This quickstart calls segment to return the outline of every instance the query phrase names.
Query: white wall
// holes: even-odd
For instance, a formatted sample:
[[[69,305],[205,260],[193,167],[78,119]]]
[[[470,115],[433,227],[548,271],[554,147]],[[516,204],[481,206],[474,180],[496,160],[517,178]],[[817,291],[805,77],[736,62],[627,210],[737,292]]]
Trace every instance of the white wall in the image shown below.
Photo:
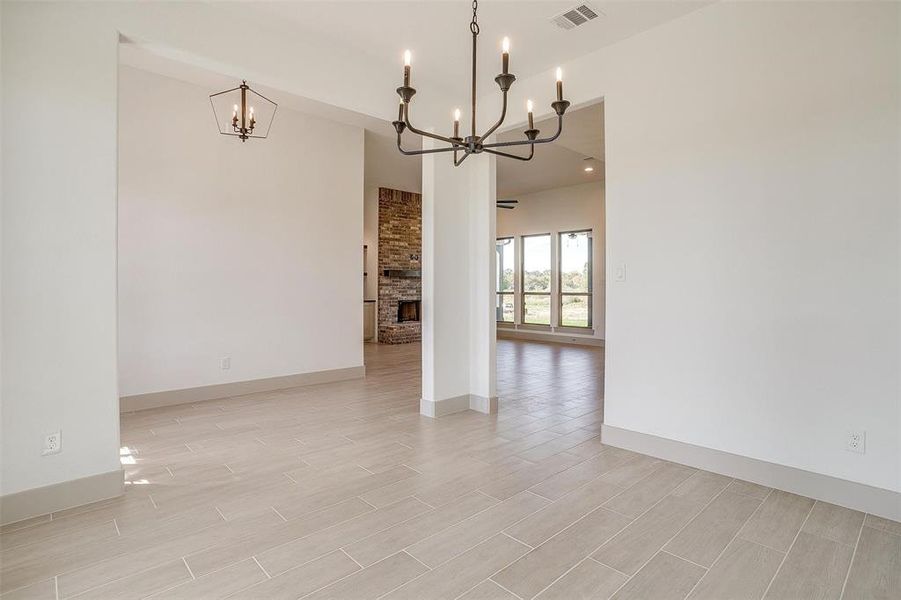
[[[593,304],[592,319],[595,338],[604,339],[605,261],[604,185],[601,181],[514,196],[518,203],[514,210],[497,210],[497,237],[519,236],[534,234],[551,233],[554,240],[560,232],[584,229],[592,229],[593,279]],[[572,332],[558,333],[572,338]]]
[[[393,91],[383,83],[396,77],[396,67],[333,45],[329,53],[320,52],[321,41],[314,35],[292,36],[241,20],[214,4],[150,2],[132,3],[2,2],[2,114],[28,123],[28,133],[11,138],[8,127],[3,128],[3,146],[17,150],[3,153],[2,376],[2,462],[0,493],[6,494],[118,469],[118,405],[116,339],[116,201],[117,53],[120,33],[194,65],[353,110],[376,114],[380,105],[390,119],[395,108]],[[58,428],[63,432],[63,453],[49,457],[39,456],[43,435]],[[338,81],[331,76],[338,71],[346,75]]]
[[[282,109],[277,114],[268,139],[243,142],[217,134],[207,98],[210,90],[124,66],[120,72],[119,181],[119,356],[120,394],[124,396],[362,365],[361,332],[360,244],[362,224],[363,130]],[[220,370],[220,357],[231,357],[231,370]]]
[[[72,14],[47,14],[46,7],[2,3],[2,111],[4,119],[2,169],[2,332],[2,465],[0,485],[2,495],[118,469],[118,399],[116,379],[116,81],[118,33],[113,28],[98,31]],[[42,458],[40,453],[45,434],[61,429],[63,453]],[[9,138],[11,115],[20,124],[28,123],[27,132]]]
[[[564,66],[568,96],[577,103],[604,96],[606,112],[608,266],[627,265],[627,280],[608,287],[605,420],[608,424],[894,490],[901,490],[901,387],[899,383],[899,266],[899,3],[826,2],[718,3]],[[849,429],[867,430],[867,452],[863,456],[843,450]],[[549,75],[517,83],[519,95],[534,93]]]

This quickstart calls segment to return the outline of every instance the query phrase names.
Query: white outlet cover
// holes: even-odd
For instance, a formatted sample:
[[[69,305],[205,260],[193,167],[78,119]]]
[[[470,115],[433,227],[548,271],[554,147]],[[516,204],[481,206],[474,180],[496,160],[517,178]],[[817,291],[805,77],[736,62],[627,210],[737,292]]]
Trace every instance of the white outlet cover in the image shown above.
[[[220,366],[221,370],[230,370],[231,362],[231,356],[227,356],[220,359]]]
[[[41,454],[44,456],[61,453],[61,431],[56,431],[45,436]]]
[[[866,450],[866,431],[850,431],[847,433],[846,444],[846,451],[862,454],[865,454]]]

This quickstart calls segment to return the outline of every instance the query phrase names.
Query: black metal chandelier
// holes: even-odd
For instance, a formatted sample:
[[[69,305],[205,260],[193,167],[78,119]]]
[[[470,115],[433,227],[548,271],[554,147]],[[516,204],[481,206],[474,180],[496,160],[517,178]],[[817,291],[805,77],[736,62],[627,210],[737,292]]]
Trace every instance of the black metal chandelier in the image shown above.
[[[534,127],[532,100],[527,101],[528,127],[524,132],[525,140],[489,143],[483,142],[501,126],[506,116],[507,106],[507,93],[515,80],[515,76],[509,72],[509,38],[503,39],[502,72],[495,79],[502,93],[502,107],[500,117],[497,122],[481,135],[476,135],[477,51],[477,38],[480,31],[477,19],[478,1],[474,0],[472,4],[473,11],[470,26],[472,37],[472,59],[470,135],[465,137],[459,135],[460,110],[454,110],[453,136],[447,137],[420,130],[411,124],[409,116],[410,101],[417,90],[410,86],[411,64],[411,54],[409,50],[405,51],[403,85],[396,90],[400,98],[397,120],[392,122],[397,134],[397,145],[400,152],[406,155],[417,155],[446,152],[454,152],[454,165],[459,166],[469,155],[483,152],[524,161],[532,160],[535,144],[549,143],[557,139],[562,131],[563,116],[570,105],[569,101],[563,99],[562,71],[557,67],[556,100],[550,104],[557,116],[557,132],[550,137],[538,138],[540,131]],[[434,139],[446,143],[448,147],[420,150],[405,150],[402,146],[402,134],[407,129],[420,136]],[[529,145],[529,154],[524,157],[497,149]]]
[[[210,101],[220,134],[238,137],[243,142],[251,138],[265,139],[268,135],[277,108],[277,104],[249,87],[245,80],[237,87],[210,95]],[[230,117],[227,108],[229,104],[233,104]],[[259,126],[260,121],[264,123],[264,127]],[[257,106],[252,103],[255,99]],[[217,111],[217,104],[220,105]]]

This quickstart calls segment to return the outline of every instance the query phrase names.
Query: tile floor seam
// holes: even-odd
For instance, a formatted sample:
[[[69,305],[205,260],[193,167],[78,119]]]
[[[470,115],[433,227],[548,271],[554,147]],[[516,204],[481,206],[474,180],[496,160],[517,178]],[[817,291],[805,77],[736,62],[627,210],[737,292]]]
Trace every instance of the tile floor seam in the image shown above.
[[[258,567],[263,573],[266,577],[268,579],[272,579],[272,577],[268,572],[262,565],[258,560],[255,555],[252,555],[251,558]]]
[[[761,508],[768,497],[772,494],[773,490],[771,489],[764,498],[752,512],[744,521],[741,526],[737,528],[735,533],[727,544],[723,548],[717,556],[711,563],[710,567],[705,573],[695,584],[689,591],[684,598],[689,598],[694,591],[706,577],[710,571],[716,564],[735,540],[739,538],[739,535],[744,526],[754,517]],[[721,493],[726,492],[730,486],[728,484]],[[756,545],[758,543],[749,540],[744,540]],[[777,550],[758,544],[763,547],[776,551]]]
[[[462,594],[456,597],[460,598],[473,589],[474,589],[486,581],[490,581],[516,598],[520,600],[523,600],[522,596],[517,594],[500,583],[490,578],[478,583],[474,586]]]
[[[503,501],[499,501],[460,521],[442,530],[429,535],[406,546],[402,550],[406,552],[409,548],[442,533],[448,529],[464,523],[500,505]],[[444,561],[436,564],[432,569],[436,568],[442,565],[472,549],[495,535],[506,532],[504,531],[514,526],[523,520],[533,515],[541,509],[536,510],[518,520],[506,528],[468,547]],[[483,494],[492,499],[497,500],[495,498],[483,493]],[[522,543],[519,539],[515,541]]]
[[[96,585],[91,586],[72,595],[66,596],[66,599],[74,599],[83,596],[87,593],[111,584],[122,581],[133,576],[148,572],[172,561],[172,558],[167,561],[157,562],[150,566],[139,569]],[[83,569],[78,569],[62,573],[59,575],[64,575],[76,572]],[[113,560],[119,557],[113,557],[107,560]],[[89,567],[101,563],[93,563]],[[105,560],[99,562],[108,562]]]
[[[434,510],[438,508],[438,507],[431,504],[423,500],[418,496],[415,493],[408,497],[410,497],[415,499],[429,507],[432,510]]]
[[[700,564],[682,556],[680,556],[663,548],[659,551],[694,565],[698,567],[703,569],[705,572],[709,571],[709,567],[706,567]]]
[[[312,532],[300,537],[287,541],[266,549],[266,553],[276,548],[302,540],[310,536],[315,535],[359,517],[373,513],[375,511],[368,511],[333,524],[328,527]],[[420,516],[428,511],[423,512],[376,531],[351,543],[356,543],[383,532],[393,527],[407,522]],[[322,557],[335,551],[340,550],[342,546],[338,546],[315,556],[314,558],[298,565],[292,567],[275,575],[275,577]],[[346,499],[328,506],[308,514],[313,514],[332,507],[350,499]],[[412,498],[412,496],[408,496],[386,506],[391,506],[407,498]]]
[[[535,549],[535,547],[528,543],[507,533],[507,532],[503,530],[498,533],[512,540],[528,547],[530,551]]]
[[[183,555],[181,559],[192,579],[192,580],[196,580],[197,579],[194,574],[187,562],[185,557]]]
[[[397,553],[402,553],[408,556],[415,561],[427,569],[427,572],[432,570],[432,568],[427,565],[405,550],[401,550]]]
[[[592,556],[586,558],[606,568],[608,568],[622,575],[628,579],[632,577],[631,576],[611,566],[604,563],[597,559]]]
[[[614,591],[611,595],[612,598],[621,589],[646,566],[658,554],[663,551],[663,549],[668,543],[674,539],[709,506],[727,490],[729,484],[727,484],[696,512],[681,528],[661,544],[659,548],[639,567],[631,577]],[[651,510],[666,498],[670,496],[673,492],[670,492],[651,507],[633,520],[633,523],[639,519],[645,514]],[[694,588],[693,588],[682,598],[687,598],[688,596]],[[590,554],[593,554],[599,550],[602,545]],[[601,561],[597,561],[604,565],[610,567]]]
[[[341,552],[346,556],[352,561],[360,567],[360,570],[363,570],[367,567],[365,567],[350,555],[344,548],[345,547],[340,547],[339,550]]]
[[[866,514],[859,530],[847,571],[843,583],[840,595],[838,600],[843,600],[850,575],[851,569],[854,563],[856,556],[861,536],[863,532],[863,528],[866,527]]]
[[[130,572],[122,576],[88,588],[71,597],[80,596],[92,590],[136,574],[145,572],[165,564],[166,560],[161,562],[157,562],[149,567]],[[103,563],[115,560],[125,555],[129,554],[129,551],[125,553],[105,558],[97,561],[82,565],[77,568],[58,573],[55,577],[76,573],[85,569],[94,567]],[[194,534],[206,531],[212,528],[223,525],[220,523],[213,523],[195,531]],[[138,552],[142,549],[138,549],[133,552]]]
[[[769,582],[761,598],[765,598],[782,569],[790,553],[814,509],[819,501],[814,500],[792,541],[785,553],[780,563],[773,576]]]
[[[634,522],[634,520],[628,522],[615,532],[603,542],[589,551],[587,555],[565,570],[562,574],[557,577],[533,596],[533,598],[538,596],[552,586],[558,581],[564,577],[577,566],[582,563],[585,559],[590,557],[608,542],[618,535]],[[540,548],[556,537],[577,524],[582,520],[600,510],[607,510],[601,505],[590,511],[586,514],[540,544],[536,548]],[[653,505],[656,506],[657,502]]]
[[[881,528],[866,524],[866,518],[865,516],[863,527],[867,527],[867,528],[882,532],[896,537],[901,537],[901,528],[896,531]],[[879,518],[884,518],[877,515],[873,515],[870,513],[866,513],[864,514]]]
[[[463,551],[455,555],[447,560],[437,564],[431,570],[434,570],[438,568],[482,544],[498,535],[502,535],[504,533],[501,531],[477,543]],[[491,579],[495,575],[515,562],[527,554],[527,552],[513,560],[494,572],[486,578],[481,580],[474,585],[463,592],[462,595],[473,589],[487,579]],[[390,590],[376,599],[377,600],[389,594],[398,589],[415,581],[429,573],[430,571],[426,572]],[[523,545],[520,541],[513,538],[509,538],[518,544]],[[454,598],[460,598],[458,596]]]

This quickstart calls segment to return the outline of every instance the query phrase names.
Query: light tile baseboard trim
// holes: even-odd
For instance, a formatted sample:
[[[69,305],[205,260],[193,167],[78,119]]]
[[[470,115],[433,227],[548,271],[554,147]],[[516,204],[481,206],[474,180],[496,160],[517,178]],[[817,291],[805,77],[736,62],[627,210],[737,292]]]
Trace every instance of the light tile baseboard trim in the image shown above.
[[[124,473],[121,468],[108,472],[5,495],[0,498],[0,524],[4,525],[47,514],[122,495],[124,484]]]
[[[229,397],[291,388],[361,378],[365,376],[365,366],[358,366],[290,375],[176,390],[120,397],[120,412],[130,412]]]
[[[502,339],[541,341],[591,346],[604,347],[604,339],[580,335],[574,335],[569,332],[563,333],[555,333],[540,331],[536,331],[521,329],[512,329],[497,327],[497,338]]]
[[[436,418],[451,414],[468,410],[472,410],[487,414],[493,414],[497,412],[498,406],[498,400],[496,396],[488,398],[472,394],[465,394],[463,395],[436,401],[432,401],[424,399],[420,399],[420,413],[425,416]]]
[[[801,495],[897,521],[901,520],[901,493],[800,469],[643,433],[603,424],[601,440],[604,444],[644,454]]]
[[[485,397],[473,394],[470,394],[469,399],[469,409],[486,414],[496,414],[498,411],[498,400],[497,396],[489,397]]]
[[[420,401],[420,413],[425,416],[436,418],[470,409],[470,394],[466,394],[454,397],[437,401],[427,400],[423,398]]]

